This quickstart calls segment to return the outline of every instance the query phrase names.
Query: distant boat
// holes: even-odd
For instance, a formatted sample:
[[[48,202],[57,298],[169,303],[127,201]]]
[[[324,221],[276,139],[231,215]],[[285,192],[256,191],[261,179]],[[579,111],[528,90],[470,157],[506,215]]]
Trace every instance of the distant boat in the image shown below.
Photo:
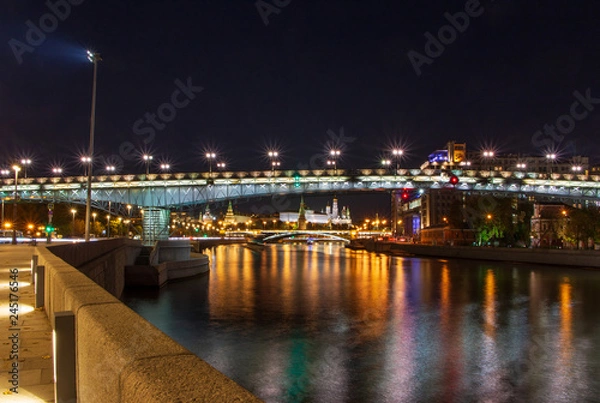
[[[261,252],[264,250],[265,246],[265,244],[264,243],[254,242],[251,241],[244,244],[244,246],[251,250],[255,252]]]
[[[251,237],[253,238],[248,238],[246,244],[245,242],[244,246],[253,251],[257,252],[261,252],[263,251],[265,247],[265,243],[263,242],[262,237]]]

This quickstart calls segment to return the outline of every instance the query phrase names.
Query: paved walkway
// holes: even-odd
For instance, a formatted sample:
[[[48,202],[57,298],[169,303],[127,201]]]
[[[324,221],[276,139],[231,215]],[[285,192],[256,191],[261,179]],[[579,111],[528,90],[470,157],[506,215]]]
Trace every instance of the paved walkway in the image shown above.
[[[0,380],[0,402],[54,402],[53,368],[52,351],[52,331],[50,323],[44,311],[34,309],[35,297],[33,286],[31,282],[30,261],[35,249],[30,246],[26,245],[0,245],[0,357],[2,361]],[[13,387],[10,383],[11,377],[9,373],[14,362],[18,362],[18,394],[9,390]],[[10,302],[11,294],[18,296],[18,321],[12,323]],[[10,271],[14,268],[18,269],[18,292],[10,291],[9,282],[14,280],[10,278]],[[14,348],[18,350],[18,359],[11,359],[11,352]],[[18,344],[14,345],[10,338],[14,335],[18,335]]]

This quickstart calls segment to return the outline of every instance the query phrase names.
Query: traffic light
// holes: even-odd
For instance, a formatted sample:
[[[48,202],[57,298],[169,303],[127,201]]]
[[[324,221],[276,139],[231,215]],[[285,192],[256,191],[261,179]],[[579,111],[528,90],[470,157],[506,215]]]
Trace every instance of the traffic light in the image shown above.
[[[450,177],[449,182],[451,184],[454,186],[458,184],[459,180],[459,179],[456,175],[452,174]]]
[[[300,186],[300,180],[301,178],[299,174],[297,172],[294,176],[294,187],[299,188]]]
[[[48,234],[52,233],[53,231],[54,233],[54,228],[52,224],[47,224],[45,228],[45,232]]]
[[[402,192],[401,197],[402,201],[408,201],[409,197],[409,194],[407,190],[405,188]]]

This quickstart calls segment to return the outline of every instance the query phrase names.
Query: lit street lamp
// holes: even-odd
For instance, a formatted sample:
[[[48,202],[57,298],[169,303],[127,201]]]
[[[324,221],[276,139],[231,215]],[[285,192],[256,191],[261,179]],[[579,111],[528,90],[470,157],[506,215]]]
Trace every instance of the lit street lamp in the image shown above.
[[[5,201],[3,197],[2,199],[2,211],[1,218],[2,228],[4,228],[4,224]],[[10,170],[6,169],[2,169],[1,168],[0,173],[3,176],[7,176],[11,174]]]
[[[548,160],[549,164],[549,172],[551,176],[553,166],[552,168],[553,163],[557,157],[555,153],[550,153],[546,155],[546,159]]]
[[[13,218],[12,244],[15,245],[17,244],[16,234],[17,218],[17,212],[18,190],[18,174],[21,168],[17,165],[13,165],[12,168],[14,170],[15,176],[15,181],[14,185],[15,185],[14,195]]]
[[[116,171],[116,167],[111,165],[107,166],[106,165],[105,171],[106,169],[106,172],[110,173],[114,173]]]
[[[153,156],[146,154],[144,154],[143,157],[144,163],[145,161],[146,169],[146,175],[150,174],[149,173],[149,170],[152,159],[153,161]]]
[[[216,158],[216,153],[212,152],[207,152],[205,156],[209,163],[209,177],[212,176],[212,160]]]
[[[402,149],[398,149],[394,148],[393,150],[392,148],[392,154],[394,158],[395,164],[395,173],[396,175],[399,169],[399,161],[401,157],[402,157],[404,152]]]
[[[3,197],[1,203],[2,203],[1,218],[1,223],[3,229],[5,225],[5,218],[4,220],[5,214],[5,201]],[[3,176],[7,176],[10,175],[10,170],[5,169],[1,169],[3,170],[0,170],[0,174]]]
[[[88,156],[84,156],[80,158],[80,160],[85,167],[84,174],[84,175],[88,176],[89,175],[89,171],[91,168],[91,166],[92,158]]]
[[[74,208],[73,208],[70,210],[72,214],[72,232],[71,237],[74,237],[75,231],[75,216],[77,212],[78,211]]]
[[[23,167],[23,173],[25,178],[27,178],[27,167],[32,164],[32,160],[28,158],[25,158],[20,160],[20,162]]]
[[[171,169],[170,164],[164,163],[160,165],[160,169],[163,171],[167,171]]]
[[[491,181],[492,173],[493,168],[492,170],[493,165],[492,164],[492,160],[494,157],[495,156],[494,151],[487,151],[487,150],[482,152],[482,155],[485,160],[487,160],[488,164],[488,167],[490,171],[490,179]]]
[[[278,161],[279,155],[278,151],[271,150],[273,151],[268,151],[268,153],[267,154],[270,160],[271,164],[271,170],[273,171],[281,165],[279,159]]]
[[[88,50],[87,53],[88,60],[93,64],[93,79],[92,96],[91,115],[90,124],[89,147],[88,154],[90,158],[93,158],[94,152],[94,142],[95,120],[96,100],[97,78],[97,69],[98,61],[102,60],[99,53],[92,52]],[[90,239],[90,233],[89,229],[90,225],[92,189],[92,169],[93,165],[90,159],[89,164],[87,182],[86,210],[85,217],[85,240],[87,243]]]
[[[341,151],[336,149],[332,149],[328,152],[331,158],[332,159],[327,161],[327,165],[333,166],[334,168],[335,175],[337,175],[337,160],[340,156],[341,155]]]

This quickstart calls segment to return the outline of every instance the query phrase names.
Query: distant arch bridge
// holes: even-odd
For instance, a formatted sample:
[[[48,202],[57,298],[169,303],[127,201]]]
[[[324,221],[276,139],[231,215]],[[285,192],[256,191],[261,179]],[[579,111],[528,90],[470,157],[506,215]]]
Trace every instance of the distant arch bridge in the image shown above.
[[[346,242],[344,243],[349,243],[351,239],[336,234],[325,231],[309,231],[297,230],[295,231],[281,232],[266,236],[261,240],[265,243],[278,241],[278,240],[294,238],[297,236],[305,236],[314,238],[314,240],[321,240],[325,239]],[[347,231],[348,237],[350,236],[350,231]]]

